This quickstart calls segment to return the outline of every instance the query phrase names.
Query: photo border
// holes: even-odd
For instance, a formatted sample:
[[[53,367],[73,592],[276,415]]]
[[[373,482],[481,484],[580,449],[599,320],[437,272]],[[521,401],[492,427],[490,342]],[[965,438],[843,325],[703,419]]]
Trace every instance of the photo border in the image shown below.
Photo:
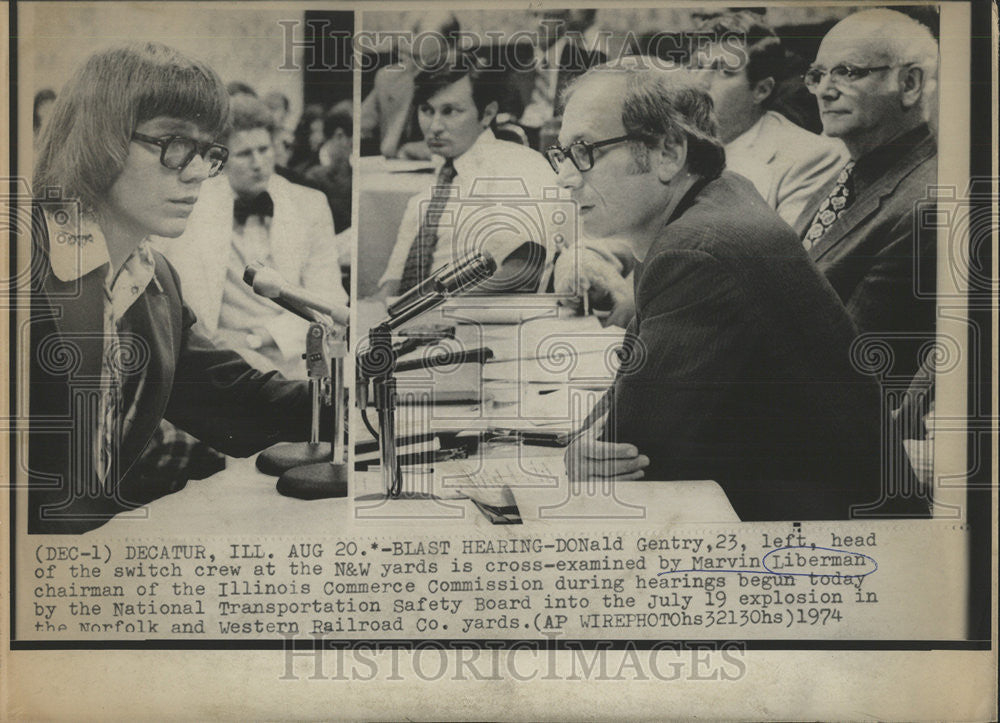
[[[676,641],[685,645],[740,643],[748,650],[990,650],[993,636],[991,561],[996,510],[993,501],[993,443],[979,444],[974,429],[968,428],[967,458],[980,460],[966,482],[967,518],[970,528],[968,610],[969,628],[967,640],[742,640],[729,638]],[[267,650],[284,649],[305,650],[346,648],[366,644],[379,649],[408,648],[427,640],[452,648],[483,646],[545,650],[575,649],[646,650],[663,644],[663,640],[616,640],[470,639],[308,640],[108,640],[30,641],[16,638],[16,550],[18,545],[16,487],[9,490],[9,540],[10,650]],[[994,27],[990,3],[961,0],[937,0],[936,5],[969,4],[971,73],[969,133],[970,140],[969,177],[989,182],[991,193],[969,199],[970,204],[988,214],[997,190],[992,168],[993,154],[979,150],[993,147],[994,97],[992,34],[988,34]],[[989,385],[978,373],[968,373],[967,408],[984,411],[990,435],[995,435],[994,423],[992,363],[994,344],[995,297],[989,304],[976,303],[978,290],[971,290],[965,302],[968,318],[981,334],[980,358],[969,358],[989,379]],[[9,67],[10,75],[9,114],[9,177],[17,177],[18,63],[17,2],[9,3]],[[10,339],[8,353],[11,418],[17,418],[17,309],[16,290],[10,289],[11,312],[7,322]],[[986,242],[976,257],[993,273],[993,246]],[[17,471],[17,446],[9,445],[11,479]],[[16,243],[9,243],[10,269],[18,268]],[[359,3],[352,3],[356,30],[365,8]]]

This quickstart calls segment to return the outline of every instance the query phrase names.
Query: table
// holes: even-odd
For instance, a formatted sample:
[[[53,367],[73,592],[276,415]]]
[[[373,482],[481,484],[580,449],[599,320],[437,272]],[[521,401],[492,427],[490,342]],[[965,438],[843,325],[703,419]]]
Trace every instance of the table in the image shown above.
[[[448,489],[441,500],[426,496],[410,499],[386,500],[381,493],[381,476],[375,472],[354,473],[352,498],[304,501],[279,495],[275,489],[275,478],[259,473],[250,459],[229,459],[225,470],[207,479],[189,482],[184,490],[157,500],[133,512],[120,514],[103,526],[86,534],[91,537],[170,538],[183,537],[193,542],[201,537],[335,536],[349,531],[377,533],[401,527],[444,533],[511,534],[512,530],[579,529],[582,524],[597,527],[643,526],[652,528],[684,522],[726,522],[738,520],[722,489],[713,482],[661,482],[635,481],[614,483],[613,496],[598,485],[532,485],[513,481],[513,490],[524,525],[493,525],[470,501],[458,498],[455,489]]]
[[[621,341],[625,330],[615,327],[603,328],[596,317],[581,317],[556,304],[553,296],[528,294],[457,298],[403,326],[402,333],[414,326],[446,325],[455,329],[455,339],[419,349],[402,359],[487,347],[493,352],[493,359],[484,365],[455,366],[396,374],[399,397],[397,437],[412,431],[450,431],[496,427],[540,428],[551,427],[577,427],[612,382],[617,369],[617,357],[612,351]],[[357,339],[364,339],[368,329],[386,316],[383,305],[363,301],[357,305]],[[420,405],[406,404],[407,398],[426,399],[447,393],[450,404]],[[351,427],[360,433],[360,418]]]
[[[155,501],[136,511],[118,516],[91,534],[139,537],[209,535],[327,535],[358,528],[384,529],[386,525],[484,532],[510,526],[492,524],[467,498],[471,495],[489,503],[501,488],[454,482],[469,463],[436,465],[437,482],[428,469],[407,468],[407,475],[424,475],[424,482],[409,487],[424,493],[406,499],[384,500],[380,473],[353,473],[350,498],[305,501],[281,496],[275,490],[276,478],[257,472],[252,459],[228,459],[227,469],[207,479],[189,482],[185,490]],[[493,362],[475,368],[471,384],[482,397],[469,404],[400,408],[400,418],[411,425],[436,431],[478,430],[499,427],[565,428],[584,416],[615,375],[608,352],[621,338],[623,329],[603,329],[595,318],[569,317],[544,299],[518,299],[506,298],[508,313],[524,320],[518,324],[456,324],[457,344],[465,346],[489,346],[497,354]],[[566,480],[562,461],[563,449],[509,445],[486,445],[479,477],[496,476],[502,468],[516,470],[501,480],[509,485],[525,525],[534,528],[635,524],[656,526],[681,522],[733,521],[737,519],[722,489],[713,482],[619,482],[612,485],[572,485]],[[482,308],[495,315],[497,300],[483,297],[456,300],[414,323],[450,322],[471,318]],[[401,379],[400,390],[439,385],[453,370],[430,371],[428,379]],[[379,305],[360,305],[358,329],[365,330],[385,313]],[[351,428],[352,442],[367,435],[355,413]],[[576,364],[567,364],[566,349],[577,349]]]
[[[412,323],[455,325],[455,340],[440,344],[440,351],[467,350],[485,346],[494,351],[494,359],[485,364],[397,374],[398,395],[429,399],[444,389],[454,394],[466,390],[467,403],[406,405],[397,405],[397,437],[424,432],[437,433],[507,428],[535,431],[578,429],[583,419],[615,378],[617,357],[611,350],[623,340],[623,328],[602,328],[596,317],[571,317],[542,296],[459,297]],[[578,489],[571,495],[562,459],[564,449],[507,445],[487,448],[480,460],[484,468],[468,475],[470,462],[452,461],[434,464],[434,472],[421,479],[413,468],[404,468],[404,491],[419,493],[413,498],[383,503],[380,474],[358,475],[356,484],[379,514],[405,520],[432,514],[446,520],[464,514],[454,498],[468,495],[493,505],[500,486],[507,481],[524,520],[551,523],[560,517],[552,512],[558,506],[573,512],[570,519],[645,519],[646,513],[617,501],[618,490],[631,492],[644,501],[661,493],[668,494],[671,520],[736,520],[735,514],[721,489],[713,482],[672,483],[664,485],[636,482],[605,489]],[[381,319],[385,311],[377,304],[363,304],[358,310],[358,330],[362,334]],[[490,479],[492,488],[454,483],[461,475]],[[367,436],[357,415],[352,427],[356,437]],[[427,346],[413,355],[438,353]],[[609,498],[622,515],[610,514]],[[497,323],[505,318],[520,323]],[[479,318],[481,323],[461,323]]]

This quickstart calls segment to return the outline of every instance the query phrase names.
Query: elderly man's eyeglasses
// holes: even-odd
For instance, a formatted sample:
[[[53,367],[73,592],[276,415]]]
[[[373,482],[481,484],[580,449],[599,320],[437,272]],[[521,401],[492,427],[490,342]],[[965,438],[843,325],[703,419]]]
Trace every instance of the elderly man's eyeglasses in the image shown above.
[[[216,176],[221,172],[229,154],[228,148],[218,144],[206,142],[200,142],[191,138],[180,136],[170,136],[158,138],[139,133],[133,133],[132,139],[158,146],[161,150],[160,161],[163,166],[172,170],[183,170],[196,156],[201,156],[209,167],[209,177]]]
[[[805,86],[814,93],[825,76],[829,75],[834,85],[849,84],[855,81],[866,77],[874,72],[886,70],[903,66],[897,65],[869,66],[864,67],[844,63],[839,64],[828,70],[812,67],[802,76]]]
[[[559,173],[562,165],[568,157],[576,169],[582,173],[590,170],[594,164],[594,157],[593,153],[595,149],[630,140],[636,140],[632,135],[627,135],[595,142],[576,141],[565,148],[558,145],[549,146],[543,153],[556,174]]]

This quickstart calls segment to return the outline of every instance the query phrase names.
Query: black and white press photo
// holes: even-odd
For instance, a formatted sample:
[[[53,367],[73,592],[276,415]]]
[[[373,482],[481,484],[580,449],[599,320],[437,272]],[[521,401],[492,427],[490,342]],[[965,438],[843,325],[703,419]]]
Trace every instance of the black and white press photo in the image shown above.
[[[370,414],[419,417],[406,442],[436,436],[435,449],[414,458],[438,460],[437,474],[536,477],[540,487],[550,480],[615,483],[710,480],[721,506],[708,502],[705,521],[733,510],[740,520],[927,518],[934,503],[932,455],[935,362],[952,340],[936,338],[937,229],[910,212],[937,182],[936,138],[939,18],[935,8],[917,7],[902,11],[883,8],[648,10],[549,9],[534,11],[368,12],[363,17],[358,300],[360,333],[416,329],[404,349],[398,390],[432,387],[423,410],[387,410],[370,396]],[[490,279],[448,289],[444,313],[420,306],[442,278],[478,254],[488,256],[497,267]],[[489,461],[496,436],[523,442],[517,463]],[[435,360],[434,343],[453,365],[436,377],[417,367]],[[469,454],[463,445],[474,430],[483,444]],[[406,466],[385,483],[390,490],[408,476]],[[483,466],[453,460],[480,455]]]
[[[4,508],[0,552],[7,626],[0,666],[3,719],[456,719],[991,720],[995,715],[995,453],[996,18],[988,3],[954,0],[905,2],[657,3],[470,1],[51,2],[8,3],[8,155],[0,222],[5,238]]]
[[[27,454],[18,465],[28,475],[26,509],[28,533],[83,533],[114,521],[124,531],[211,530],[225,510],[240,527],[274,496],[276,477],[295,467],[326,464],[306,494],[328,498],[346,496],[343,365],[350,289],[352,73],[347,61],[352,12],[243,12],[200,6],[177,16],[147,4],[124,14],[108,3],[84,15],[42,4],[31,13],[52,38],[76,38],[71,44],[41,39],[22,61],[35,85],[31,145],[23,149],[24,193],[31,196],[31,245],[22,250],[31,267],[31,317],[20,333],[31,350],[21,378],[30,408]],[[325,51],[307,28],[337,26],[343,41],[322,72],[307,70],[302,58]],[[169,495],[180,508],[160,510],[146,505]],[[214,35],[183,38],[192,21]],[[230,485],[228,499],[206,490]],[[242,458],[264,451],[255,467]],[[284,493],[303,492],[286,481]],[[166,41],[171,26],[181,40]]]

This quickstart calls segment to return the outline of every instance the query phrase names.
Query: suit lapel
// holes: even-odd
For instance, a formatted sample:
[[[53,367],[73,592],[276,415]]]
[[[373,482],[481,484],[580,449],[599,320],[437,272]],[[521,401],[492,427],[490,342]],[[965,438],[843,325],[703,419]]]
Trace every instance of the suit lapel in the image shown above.
[[[32,242],[33,266],[37,265],[41,271],[41,285],[32,287],[48,306],[50,319],[62,343],[70,348],[70,358],[76,356],[79,362],[70,374],[74,380],[100,380],[104,347],[104,282],[108,267],[106,263],[76,279],[61,281],[53,271],[49,255],[49,238],[48,227],[40,207],[32,206]],[[32,349],[37,349],[43,358],[64,356],[55,350],[43,351],[39,347],[46,339],[32,339]],[[32,359],[32,363],[42,363],[42,359]],[[34,328],[32,334],[39,333],[41,328]]]
[[[227,179],[216,185],[217,200],[211,205],[211,218],[206,219],[205,236],[195,239],[202,247],[191,251],[197,256],[202,256],[204,262],[200,271],[207,284],[205,289],[207,318],[201,321],[210,334],[214,334],[217,330],[225,286],[232,240],[233,212],[234,197]]]
[[[918,145],[858,197],[843,214],[836,219],[826,232],[810,250],[810,255],[814,261],[819,260],[834,248],[856,227],[880,208],[884,199],[893,193],[903,178],[911,172],[915,166],[924,160],[931,154],[933,146],[928,141]],[[824,189],[826,195],[820,198],[820,203],[829,194],[836,182]],[[814,216],[818,204],[812,207],[811,212]]]
[[[816,191],[808,201],[792,227],[801,240],[810,227],[813,219],[820,205],[830,194],[836,184],[838,174],[829,179],[821,188]]]
[[[762,120],[761,125],[756,135],[751,141],[750,146],[761,163],[770,164],[777,155],[781,127],[780,122],[766,113]]]
[[[77,280],[66,282],[60,281],[49,268],[43,286],[43,290],[53,314],[53,322],[63,342],[71,346],[79,356],[79,363],[72,377],[79,379],[99,380],[101,376],[104,343],[103,286],[107,266],[101,266]]]
[[[878,209],[884,196],[891,192],[898,181],[898,177],[894,180],[884,177],[866,192],[863,197],[857,199],[833,223],[810,250],[810,255],[814,260],[818,260],[836,246],[854,228]]]
[[[777,203],[775,188],[776,179],[772,177],[772,172],[769,166],[777,154],[777,138],[774,132],[769,132],[771,120],[766,114],[751,128],[746,131],[748,137],[741,143],[735,143],[733,150],[726,146],[727,162],[731,153],[734,160],[734,170],[750,180],[769,204],[773,206]]]
[[[132,370],[126,380],[123,410],[128,425],[122,443],[122,464],[130,465],[137,459],[162,418],[168,401],[175,369],[174,340],[178,335],[169,297],[163,290],[158,277],[163,265],[157,264],[157,274],[144,293],[124,315],[125,328],[145,350],[145,359],[141,369]]]
[[[299,243],[303,235],[301,230],[304,226],[302,214],[302,209],[296,209],[291,197],[289,187],[278,177],[274,175],[268,189],[274,204],[274,211],[268,234],[269,252],[277,271],[290,283],[299,284],[301,251]],[[280,254],[274,251],[280,249]]]

